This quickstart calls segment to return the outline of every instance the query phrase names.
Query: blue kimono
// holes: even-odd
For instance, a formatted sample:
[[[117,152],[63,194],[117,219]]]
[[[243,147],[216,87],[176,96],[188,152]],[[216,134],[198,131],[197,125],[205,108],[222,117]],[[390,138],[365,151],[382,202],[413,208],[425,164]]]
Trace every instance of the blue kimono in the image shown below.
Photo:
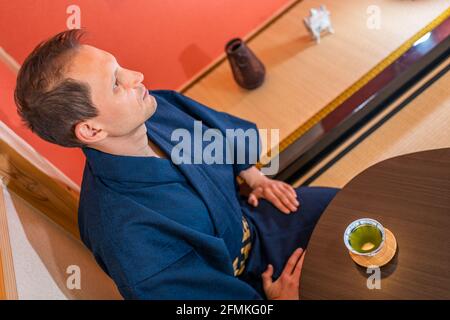
[[[193,133],[195,120],[202,121],[203,129],[214,128],[225,134],[226,129],[257,129],[254,124],[227,114],[215,111],[177,92],[168,90],[156,90],[150,92],[156,99],[158,105],[155,114],[145,122],[149,139],[166,154],[168,158],[120,156],[109,154],[87,147],[83,148],[86,160],[81,189],[79,209],[79,225],[82,241],[91,250],[102,269],[113,279],[125,299],[265,299],[260,276],[270,262],[275,266],[274,278],[279,275],[287,259],[295,248],[306,245],[315,224],[336,190],[327,188],[297,188],[300,204],[299,212],[289,215],[284,214],[262,199],[258,208],[250,207],[238,193],[237,174],[255,164],[249,160],[251,151],[247,151],[245,164],[174,164],[171,160],[171,151],[178,142],[170,139],[174,129],[183,128]]]

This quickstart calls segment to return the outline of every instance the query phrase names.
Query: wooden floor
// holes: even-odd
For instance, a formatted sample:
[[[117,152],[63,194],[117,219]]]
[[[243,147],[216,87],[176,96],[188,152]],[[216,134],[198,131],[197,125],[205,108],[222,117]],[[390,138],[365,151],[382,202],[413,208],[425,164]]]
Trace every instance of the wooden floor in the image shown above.
[[[228,61],[225,61],[183,93],[213,108],[253,121],[262,129],[279,129],[281,141],[298,132],[300,128],[331,102],[372,70],[377,65],[446,10],[450,5],[450,0],[406,1],[378,0],[347,0],[343,1],[329,0],[306,0],[300,2],[280,18],[247,43],[266,66],[266,80],[262,87],[251,91],[243,90],[234,82]],[[302,22],[303,17],[308,16],[310,8],[317,7],[324,3],[330,11],[335,34],[324,36],[320,45],[316,45],[311,39]],[[375,15],[375,10],[379,9],[380,29],[368,28],[368,20]]]
[[[325,186],[342,187],[359,173],[372,165],[385,159],[413,152],[439,148],[450,147],[450,72],[447,72],[418,96],[347,153],[308,185],[315,186]],[[412,89],[376,118],[359,131],[362,131],[347,142],[314,167],[309,174],[298,180],[294,185],[297,186],[305,182],[311,176],[348,146],[363,132],[372,126],[392,110],[415,90],[450,63],[450,58],[445,63]]]

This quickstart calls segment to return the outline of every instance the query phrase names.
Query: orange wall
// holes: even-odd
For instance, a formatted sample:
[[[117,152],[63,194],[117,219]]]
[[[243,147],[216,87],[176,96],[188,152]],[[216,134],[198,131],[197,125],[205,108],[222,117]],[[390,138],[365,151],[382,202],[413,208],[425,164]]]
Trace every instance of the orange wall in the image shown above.
[[[89,43],[113,53],[121,65],[144,73],[145,77],[144,84],[150,89],[176,89],[220,55],[226,42],[233,37],[244,37],[291,0],[79,0],[0,0],[0,45],[21,64],[37,43],[54,34],[67,28],[67,22],[79,21],[81,27],[90,33],[86,39]],[[22,137],[78,184],[80,183],[84,162],[84,156],[80,150],[63,148],[51,145],[30,134],[18,120],[12,100],[15,75],[6,68],[0,65],[0,119],[15,130]],[[70,5],[77,5],[80,9],[80,19],[73,20],[74,14],[65,12]]]

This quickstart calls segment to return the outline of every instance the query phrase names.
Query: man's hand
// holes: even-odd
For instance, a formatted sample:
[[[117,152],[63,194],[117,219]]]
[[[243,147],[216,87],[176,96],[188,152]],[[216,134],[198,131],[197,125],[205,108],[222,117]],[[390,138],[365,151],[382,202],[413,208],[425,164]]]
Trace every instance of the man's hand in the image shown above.
[[[297,194],[292,186],[284,182],[271,179],[265,176],[256,168],[253,167],[241,172],[240,176],[245,180],[252,190],[248,198],[248,203],[256,207],[258,206],[260,197],[269,201],[276,207],[285,214],[289,214],[290,212],[294,212],[298,209],[299,203],[297,199]]]
[[[267,269],[262,275],[263,286],[266,297],[270,300],[299,300],[299,284],[305,253],[300,247],[292,254],[279,278],[274,283],[272,280],[273,271],[273,266],[269,264]]]

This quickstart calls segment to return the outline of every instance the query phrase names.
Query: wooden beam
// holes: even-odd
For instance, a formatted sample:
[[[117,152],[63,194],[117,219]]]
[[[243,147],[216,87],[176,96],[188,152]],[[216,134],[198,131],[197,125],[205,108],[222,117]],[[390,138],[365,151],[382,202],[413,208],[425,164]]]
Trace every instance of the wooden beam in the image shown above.
[[[0,175],[3,179],[9,190],[14,192],[48,217],[78,239],[79,239],[77,216],[79,196],[78,192],[62,182],[47,175],[22,156],[4,141],[0,141]]]
[[[16,74],[17,74],[20,68],[20,64],[10,55],[1,47],[0,48],[0,61],[2,61]]]
[[[0,300],[14,300],[18,298],[15,276],[13,260],[12,253],[9,236],[7,220],[5,200],[3,192],[3,184],[0,180]]]

